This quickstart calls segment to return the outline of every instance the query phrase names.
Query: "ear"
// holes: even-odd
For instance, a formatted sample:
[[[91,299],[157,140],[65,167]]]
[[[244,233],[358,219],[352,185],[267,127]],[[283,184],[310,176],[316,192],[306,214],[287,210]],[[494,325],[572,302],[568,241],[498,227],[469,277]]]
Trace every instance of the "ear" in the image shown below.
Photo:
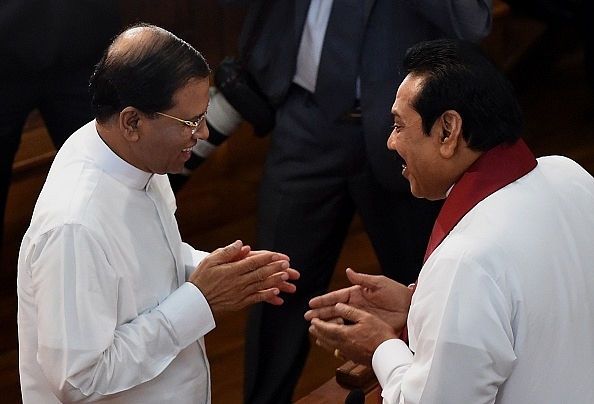
[[[451,158],[463,141],[462,132],[462,119],[458,112],[454,110],[446,110],[441,116],[438,121],[441,127],[437,129],[440,137],[440,153],[445,158]]]
[[[121,111],[119,115],[119,123],[120,131],[128,141],[137,141],[139,138],[139,128],[141,121],[142,116],[139,110],[133,107],[129,106]]]

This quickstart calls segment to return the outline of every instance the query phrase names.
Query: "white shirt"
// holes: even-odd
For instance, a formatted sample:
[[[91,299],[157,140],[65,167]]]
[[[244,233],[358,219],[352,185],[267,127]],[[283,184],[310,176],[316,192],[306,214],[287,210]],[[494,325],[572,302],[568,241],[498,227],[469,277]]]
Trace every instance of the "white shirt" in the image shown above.
[[[311,0],[301,38],[300,46],[298,51],[295,78],[294,76],[293,82],[312,93],[316,92],[317,74],[326,30],[333,2],[333,0]]]
[[[100,400],[112,403],[210,403],[210,380],[209,369],[202,337],[216,326],[209,305],[197,287],[185,281],[206,253],[195,250],[181,241],[174,216],[175,200],[166,176],[152,175],[129,165],[110,150],[96,133],[95,122],[90,122],[70,137],[57,154],[35,207],[32,219],[21,246],[18,265],[18,321],[21,388],[24,403],[90,402]]]
[[[402,340],[389,340],[380,345],[373,356],[373,368],[383,389],[384,403],[590,403],[594,402],[594,225],[594,179],[573,161],[557,156],[538,159],[538,166],[528,174],[484,199],[467,213],[431,255],[421,270],[408,317],[410,350]]]

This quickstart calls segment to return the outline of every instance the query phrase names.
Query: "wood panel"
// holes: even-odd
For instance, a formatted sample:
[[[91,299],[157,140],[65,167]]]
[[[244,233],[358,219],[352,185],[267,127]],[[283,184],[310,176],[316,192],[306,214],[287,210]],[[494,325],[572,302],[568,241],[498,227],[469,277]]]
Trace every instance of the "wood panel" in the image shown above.
[[[121,15],[124,25],[139,22],[145,22],[158,25],[169,30],[181,38],[187,41],[203,54],[212,67],[216,67],[223,56],[236,54],[237,40],[241,28],[245,7],[240,5],[220,6],[216,0],[178,0],[174,1],[166,0],[120,0]]]

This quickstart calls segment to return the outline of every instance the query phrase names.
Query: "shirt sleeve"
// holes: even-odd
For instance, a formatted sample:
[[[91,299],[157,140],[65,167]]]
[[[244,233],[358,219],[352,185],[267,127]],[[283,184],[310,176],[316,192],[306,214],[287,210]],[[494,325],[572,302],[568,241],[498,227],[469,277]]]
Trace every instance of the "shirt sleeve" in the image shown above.
[[[402,387],[402,380],[405,373],[409,368],[413,360],[413,354],[404,341],[397,339],[391,339],[380,344],[374,353],[372,359],[372,366],[380,384],[383,388],[382,395],[387,402],[398,402]]]
[[[209,307],[199,290],[186,282],[152,309],[139,314],[126,305],[125,297],[118,294],[118,277],[108,261],[104,251],[88,230],[78,225],[65,225],[43,235],[30,250],[29,259],[38,317],[38,362],[54,393],[62,401],[92,401],[105,396],[126,390],[157,377],[181,351],[214,328],[214,320]]]
[[[506,280],[495,279],[477,263],[466,257],[451,255],[435,259],[429,268],[424,268],[414,295],[408,320],[409,328],[410,349],[414,352],[414,358],[407,356],[404,342],[397,340],[386,341],[378,347],[373,357],[373,368],[382,387],[382,395],[385,403],[491,403],[495,401],[499,386],[510,376],[516,358],[513,348],[513,336],[510,317],[511,310],[507,297],[501,292],[500,283]]]

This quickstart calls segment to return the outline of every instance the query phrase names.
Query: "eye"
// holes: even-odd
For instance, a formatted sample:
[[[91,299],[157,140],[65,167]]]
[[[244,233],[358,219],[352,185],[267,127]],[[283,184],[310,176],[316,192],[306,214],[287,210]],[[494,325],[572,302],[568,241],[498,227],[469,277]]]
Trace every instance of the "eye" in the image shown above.
[[[400,131],[402,128],[402,126],[395,123],[392,126],[391,124],[391,129],[397,131],[395,132],[400,132]]]

